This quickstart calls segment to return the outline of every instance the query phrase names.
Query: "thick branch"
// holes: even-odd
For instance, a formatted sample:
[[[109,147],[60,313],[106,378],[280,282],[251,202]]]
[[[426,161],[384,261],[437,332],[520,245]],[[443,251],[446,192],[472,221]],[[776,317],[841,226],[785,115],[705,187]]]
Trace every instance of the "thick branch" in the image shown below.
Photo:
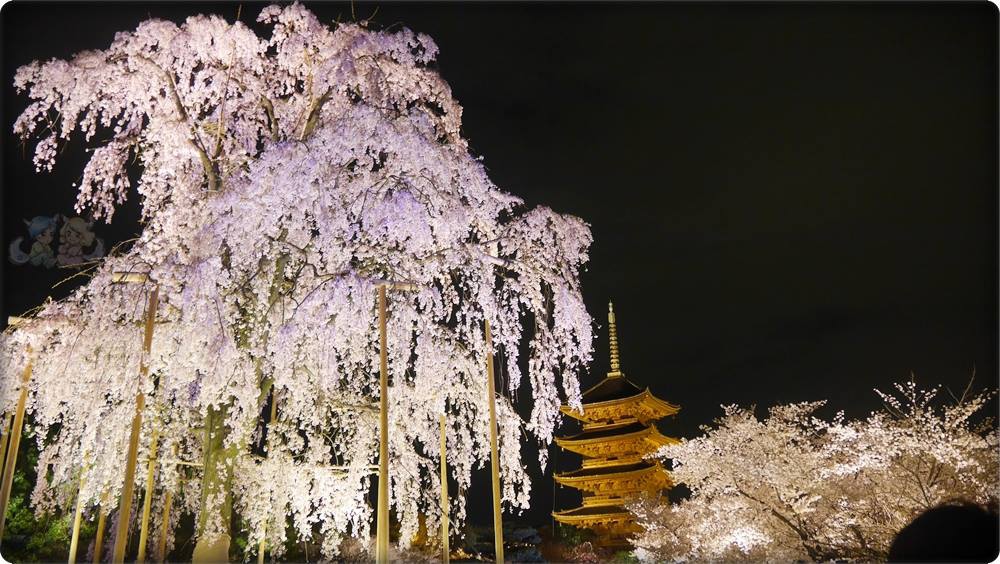
[[[300,140],[303,140],[311,134],[318,123],[319,114],[323,106],[330,98],[332,89],[328,88],[320,97],[313,100],[300,136]]]
[[[803,547],[808,553],[810,558],[814,560],[823,560],[822,555],[819,554],[812,545],[813,541],[805,531],[794,523],[787,517],[782,514],[769,504],[753,496],[745,491],[734,481],[733,485],[738,493],[762,506],[781,521],[795,533],[801,541]]]
[[[279,126],[278,119],[275,114],[273,105],[270,99],[262,95],[260,103],[267,114],[271,137],[272,141],[278,141],[279,135]]]
[[[199,140],[197,130],[192,122],[188,113],[179,96],[172,74],[154,61],[146,57],[139,56],[140,59],[156,67],[163,75],[167,82],[168,89],[177,110],[182,120],[189,125],[191,136],[188,143],[195,149],[198,154],[206,175],[209,191],[217,191],[219,184],[217,172],[212,161]]]

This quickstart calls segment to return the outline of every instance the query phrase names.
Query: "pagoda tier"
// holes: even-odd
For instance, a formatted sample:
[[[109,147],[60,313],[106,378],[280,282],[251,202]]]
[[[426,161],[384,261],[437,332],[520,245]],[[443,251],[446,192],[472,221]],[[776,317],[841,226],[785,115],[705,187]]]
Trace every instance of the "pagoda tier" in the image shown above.
[[[643,423],[657,420],[677,413],[680,407],[655,397],[648,388],[640,389],[623,376],[606,378],[583,393],[581,400],[586,407],[586,411],[578,411],[568,406],[561,406],[561,412],[586,424],[605,423],[631,417]]]
[[[623,538],[626,535],[640,532],[641,528],[636,524],[634,517],[626,508],[619,506],[585,506],[570,510],[556,512],[552,513],[556,520],[562,523],[592,530],[600,536],[602,541],[600,544],[604,546],[620,546],[627,545]]]
[[[634,420],[630,422],[621,422],[587,428],[581,433],[567,437],[555,439],[556,444],[562,448],[591,458],[618,458],[631,455],[641,455],[650,453],[665,445],[677,441],[661,434],[655,426],[644,424]]]
[[[641,460],[632,463],[607,466],[585,467],[575,471],[555,474],[554,479],[562,485],[575,488],[596,495],[618,494],[625,495],[657,489],[662,489],[670,485],[670,479],[659,463]]]
[[[646,493],[655,495],[672,486],[669,475],[659,462],[645,458],[664,445],[676,443],[676,439],[661,434],[655,425],[656,420],[678,413],[680,407],[653,396],[648,388],[640,388],[626,378],[620,369],[614,312],[609,304],[609,326],[611,353],[611,369],[606,378],[582,393],[582,409],[576,410],[562,405],[563,413],[582,423],[582,432],[554,439],[558,446],[583,456],[581,468],[568,472],[557,473],[553,478],[561,485],[581,490],[583,494],[582,507],[553,512],[553,517],[561,523],[591,529],[599,536],[598,543],[607,546],[622,546],[626,544],[625,538],[640,529],[626,507],[627,502],[635,496]]]

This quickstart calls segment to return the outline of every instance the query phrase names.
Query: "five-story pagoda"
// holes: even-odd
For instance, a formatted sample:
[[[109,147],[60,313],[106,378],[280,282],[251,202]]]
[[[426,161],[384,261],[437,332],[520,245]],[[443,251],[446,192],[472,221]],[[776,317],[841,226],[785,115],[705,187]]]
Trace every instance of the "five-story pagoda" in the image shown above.
[[[581,490],[583,494],[582,507],[552,513],[554,518],[561,523],[592,529],[599,537],[599,543],[608,546],[626,545],[625,537],[639,530],[634,518],[624,506],[626,500],[641,493],[656,493],[670,487],[672,483],[665,469],[657,461],[645,460],[644,456],[666,444],[677,442],[674,438],[662,435],[655,426],[656,421],[679,411],[680,407],[653,396],[648,387],[643,390],[624,377],[620,367],[614,307],[609,302],[610,371],[602,381],[585,391],[582,396],[582,411],[575,411],[564,405],[560,411],[582,423],[582,431],[571,436],[556,438],[557,446],[583,456],[582,467],[574,471],[554,474],[555,480],[562,485]]]

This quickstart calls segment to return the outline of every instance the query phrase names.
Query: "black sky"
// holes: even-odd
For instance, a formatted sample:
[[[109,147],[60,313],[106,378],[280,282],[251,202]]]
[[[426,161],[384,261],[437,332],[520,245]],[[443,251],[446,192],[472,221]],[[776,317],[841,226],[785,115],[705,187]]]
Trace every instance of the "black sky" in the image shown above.
[[[660,426],[668,433],[692,437],[728,403],[760,405],[827,398],[835,408],[859,417],[880,406],[872,390],[916,375],[917,383],[963,389],[975,366],[979,386],[997,386],[997,9],[989,3],[905,4],[404,4],[378,3],[377,26],[399,22],[432,36],[440,46],[439,69],[464,107],[464,133],[498,185],[532,203],[582,217],[592,225],[595,241],[583,286],[589,310],[601,325],[593,369],[583,382],[592,383],[607,370],[605,302],[615,299],[624,369],[630,378],[684,408],[678,417]],[[19,218],[72,210],[71,183],[81,174],[83,151],[73,148],[53,174],[35,175],[9,129],[26,102],[11,89],[12,73],[20,64],[110,45],[115,31],[130,30],[148,16],[179,20],[198,12],[235,17],[237,3],[38,4],[15,2],[3,7],[4,248],[23,231]],[[3,316],[37,305],[60,275],[4,264]],[[111,226],[97,227],[107,240],[123,239],[137,230],[135,203]],[[532,519],[542,519],[551,508],[551,482],[546,476],[534,490]],[[351,19],[350,3],[307,3],[324,20]],[[243,21],[254,19],[262,4],[243,2]],[[370,16],[377,5],[357,3],[358,18]]]

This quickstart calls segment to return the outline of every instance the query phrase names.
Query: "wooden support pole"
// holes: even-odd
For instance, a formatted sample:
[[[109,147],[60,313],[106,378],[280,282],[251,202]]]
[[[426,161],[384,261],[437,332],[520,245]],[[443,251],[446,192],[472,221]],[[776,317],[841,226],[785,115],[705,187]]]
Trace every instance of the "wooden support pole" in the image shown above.
[[[112,273],[112,281],[115,283],[146,283],[149,279],[148,274],[144,272],[120,271]]]
[[[504,553],[502,524],[500,478],[498,454],[497,426],[495,401],[495,390],[492,335],[488,319],[485,324],[487,355],[488,400],[490,419],[490,436],[494,525],[496,562],[504,562]]]
[[[172,490],[166,489],[164,503],[161,518],[161,526],[158,538],[157,555],[157,561],[162,564],[166,560],[167,552],[167,540],[170,529],[169,527],[170,513],[172,502]],[[178,444],[175,443],[173,447],[173,459],[162,461],[165,463],[177,463]]]
[[[258,544],[258,556],[257,560],[258,564],[264,564],[265,560],[265,548],[266,532],[266,528],[264,534],[260,540]],[[266,522],[264,526],[266,527]]]
[[[145,562],[146,552],[146,547],[148,540],[148,529],[149,525],[152,499],[155,490],[154,483],[154,478],[156,455],[158,439],[158,429],[154,429],[151,437],[150,450],[147,462],[147,471],[146,486],[143,503],[143,509],[141,521],[137,563],[141,564]]]
[[[29,391],[29,385],[32,369],[31,347],[27,347],[28,360],[23,373],[20,394],[9,435],[9,441],[0,490],[0,543],[2,543],[3,534],[14,473],[22,431],[27,398]]]
[[[102,559],[103,539],[105,531],[106,519],[106,512],[105,508],[107,500],[107,494],[105,493],[102,497],[101,503],[98,510],[98,518],[97,527],[95,535],[95,544],[93,558],[93,563],[98,564]]]
[[[387,360],[386,309],[386,285],[378,285],[379,326],[380,340],[380,429],[379,474],[376,532],[377,541],[376,550],[376,564],[388,564],[389,534],[389,483],[388,460],[389,453],[388,442],[388,403],[387,399],[388,387]]]
[[[3,456],[0,461],[5,461],[8,454],[8,447],[10,442],[10,438],[14,417],[14,411],[5,416],[6,422],[4,430],[2,449],[3,449]],[[0,476],[2,476],[4,466],[3,462],[0,462]]]
[[[124,556],[127,544],[127,538],[134,484],[139,438],[142,422],[142,415],[145,403],[145,397],[142,389],[143,383],[148,373],[148,358],[151,348],[154,324],[158,302],[158,287],[153,286],[150,293],[146,314],[143,346],[144,356],[140,365],[140,371],[139,390],[136,396],[136,410],[133,418],[122,493],[119,505],[118,521],[116,530],[113,559],[114,564],[121,564],[124,560]]]
[[[9,446],[11,442],[11,433],[15,416],[13,410],[10,414],[5,416],[6,422],[2,446],[3,452],[3,456],[0,463],[0,484],[2,484],[5,465],[7,458],[10,454]],[[4,508],[4,516],[6,513],[6,508]],[[0,530],[2,530],[2,526],[0,526]]]
[[[134,493],[134,485],[137,451],[145,399],[144,395],[140,392],[136,398],[136,408],[133,418],[123,486],[119,506],[117,525],[114,538],[113,563],[118,564],[123,564],[127,541],[128,528],[131,512],[131,499]]]
[[[71,541],[68,559],[68,564],[75,564],[78,547],[79,536],[81,525],[84,500],[82,494],[83,493],[84,479],[82,473],[79,483],[77,501],[72,530]]]
[[[166,548],[169,529],[169,522],[170,510],[172,502],[172,490],[166,490],[164,504],[161,519],[161,528],[158,541],[157,558],[158,562],[162,564],[166,558]]]
[[[265,520],[264,531],[258,545],[258,564],[263,564],[265,557],[266,526],[266,522]],[[272,396],[269,423],[269,427],[276,421],[276,405],[277,399],[273,385],[271,391]],[[270,437],[270,429],[268,429],[268,437]]]
[[[440,414],[440,469],[441,491],[440,499],[441,507],[441,527],[442,561],[444,564],[448,564],[450,559],[449,538],[449,525],[450,513],[448,491],[447,471],[446,448],[446,415]]]

